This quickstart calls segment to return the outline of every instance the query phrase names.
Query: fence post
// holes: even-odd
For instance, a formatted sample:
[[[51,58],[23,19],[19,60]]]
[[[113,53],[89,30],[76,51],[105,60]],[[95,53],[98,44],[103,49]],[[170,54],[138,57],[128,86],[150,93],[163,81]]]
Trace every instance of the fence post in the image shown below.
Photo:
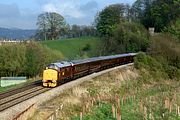
[[[113,104],[112,106],[112,110],[113,118],[115,118],[115,108]]]
[[[59,111],[60,108],[59,108],[55,110],[55,120],[57,119]]]
[[[80,120],[82,120],[83,116],[83,114],[84,113],[80,112]]]

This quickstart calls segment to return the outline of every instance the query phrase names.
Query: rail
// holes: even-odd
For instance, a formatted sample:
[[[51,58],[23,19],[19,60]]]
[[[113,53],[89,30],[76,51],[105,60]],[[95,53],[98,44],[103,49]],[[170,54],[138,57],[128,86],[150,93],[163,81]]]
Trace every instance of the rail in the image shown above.
[[[0,99],[4,98],[8,96],[10,96],[16,94],[20,92],[22,92],[33,87],[36,87],[37,85],[41,85],[42,81],[40,80],[30,83],[26,84],[25,86],[12,89],[9,90],[5,92],[0,93]]]
[[[33,114],[35,110],[36,106],[37,105],[33,104],[26,109],[13,118],[12,120],[19,120],[25,118],[27,118],[25,117],[30,115],[28,114]]]

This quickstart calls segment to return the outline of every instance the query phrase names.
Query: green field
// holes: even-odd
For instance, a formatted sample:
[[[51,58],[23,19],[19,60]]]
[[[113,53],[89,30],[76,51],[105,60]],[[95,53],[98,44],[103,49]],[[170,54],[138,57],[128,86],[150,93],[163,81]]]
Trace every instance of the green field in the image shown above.
[[[40,43],[52,49],[59,51],[64,55],[65,59],[77,59],[81,58],[90,57],[94,56],[97,51],[97,46],[101,45],[100,44],[100,39],[96,37],[83,37],[79,38],[75,38],[65,39],[50,41],[44,41]],[[86,50],[83,50],[84,49]]]

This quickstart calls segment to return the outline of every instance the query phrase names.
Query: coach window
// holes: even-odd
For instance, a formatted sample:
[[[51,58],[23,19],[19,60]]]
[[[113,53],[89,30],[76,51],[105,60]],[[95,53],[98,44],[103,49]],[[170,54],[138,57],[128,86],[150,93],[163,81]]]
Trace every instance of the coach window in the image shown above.
[[[65,68],[65,71],[68,72],[68,68]]]

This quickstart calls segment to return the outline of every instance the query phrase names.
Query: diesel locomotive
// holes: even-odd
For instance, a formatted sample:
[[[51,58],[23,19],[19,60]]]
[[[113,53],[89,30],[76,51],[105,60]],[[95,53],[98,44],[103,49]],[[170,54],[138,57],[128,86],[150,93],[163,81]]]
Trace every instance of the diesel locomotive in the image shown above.
[[[83,76],[96,72],[112,67],[133,62],[133,59],[135,55],[136,57],[136,53],[130,53],[126,54],[123,54],[108,56],[95,57],[81,60],[63,61],[53,63],[49,64],[43,72],[43,78],[42,82],[44,87],[55,87],[62,81],[69,81],[79,77]]]

